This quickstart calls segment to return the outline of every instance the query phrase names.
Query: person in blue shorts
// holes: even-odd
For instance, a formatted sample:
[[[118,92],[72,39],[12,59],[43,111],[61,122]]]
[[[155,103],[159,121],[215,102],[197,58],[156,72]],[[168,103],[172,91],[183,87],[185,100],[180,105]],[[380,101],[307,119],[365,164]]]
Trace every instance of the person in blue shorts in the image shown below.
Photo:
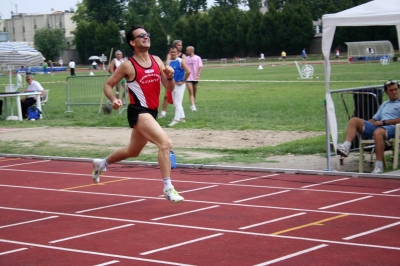
[[[303,48],[302,53],[302,63],[305,63],[306,61],[307,56],[306,51],[306,50],[307,49]]]
[[[380,174],[384,171],[383,163],[385,144],[385,140],[392,139],[395,135],[395,125],[400,122],[400,100],[398,95],[399,85],[397,80],[389,80],[384,85],[384,90],[389,99],[381,104],[376,114],[372,118],[367,121],[357,117],[354,117],[349,120],[348,126],[346,132],[345,141],[343,144],[339,144],[337,148],[337,153],[344,157],[347,157],[350,151],[351,143],[357,135],[357,132],[363,136],[370,139],[374,138],[376,157],[375,167],[372,173],[375,174]]]

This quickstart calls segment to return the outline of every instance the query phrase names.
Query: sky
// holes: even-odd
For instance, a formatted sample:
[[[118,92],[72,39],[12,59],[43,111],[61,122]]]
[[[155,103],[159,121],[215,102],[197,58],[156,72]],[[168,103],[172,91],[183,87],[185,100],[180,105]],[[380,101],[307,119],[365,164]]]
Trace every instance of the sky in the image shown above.
[[[2,19],[11,19],[11,10],[15,14],[17,9],[19,13],[26,13],[30,14],[35,13],[44,13],[51,12],[51,9],[54,9],[54,11],[61,11],[70,10],[71,6],[75,10],[77,9],[76,4],[81,1],[77,0],[35,0],[27,4],[27,0],[0,0],[0,12],[2,15]],[[214,0],[207,0],[210,7],[214,2]]]

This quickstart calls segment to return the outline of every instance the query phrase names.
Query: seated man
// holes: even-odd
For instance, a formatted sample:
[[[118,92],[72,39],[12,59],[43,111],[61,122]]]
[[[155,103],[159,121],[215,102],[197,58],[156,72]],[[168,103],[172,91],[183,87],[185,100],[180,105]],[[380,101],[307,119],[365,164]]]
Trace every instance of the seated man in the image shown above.
[[[36,81],[34,81],[33,76],[29,75],[26,76],[26,81],[28,84],[26,92],[41,92],[40,97],[44,94],[44,90],[40,83]],[[27,118],[27,110],[28,108],[36,103],[36,96],[38,95],[29,95],[22,99],[21,98],[21,103],[22,115],[24,119]]]
[[[389,80],[384,85],[384,91],[388,96],[389,100],[382,103],[377,112],[373,117],[367,121],[357,117],[354,117],[350,119],[346,133],[344,144],[339,144],[337,148],[337,153],[345,157],[348,156],[352,142],[356,136],[358,131],[363,136],[370,139],[373,138],[375,143],[376,160],[374,169],[372,173],[375,174],[379,174],[383,173],[383,162],[385,145],[385,141],[394,137],[395,133],[395,125],[400,122],[400,100],[398,94],[399,85],[397,80]]]

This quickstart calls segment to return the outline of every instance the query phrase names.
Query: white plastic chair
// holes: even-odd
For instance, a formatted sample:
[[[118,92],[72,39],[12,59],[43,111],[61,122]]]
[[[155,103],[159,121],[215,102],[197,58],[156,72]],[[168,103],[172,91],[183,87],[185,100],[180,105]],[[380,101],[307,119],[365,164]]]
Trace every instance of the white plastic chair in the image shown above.
[[[45,103],[47,103],[48,99],[49,90],[44,90],[44,92],[42,96],[41,97],[42,112],[43,113],[47,116],[45,117],[49,117],[46,106],[45,107]]]

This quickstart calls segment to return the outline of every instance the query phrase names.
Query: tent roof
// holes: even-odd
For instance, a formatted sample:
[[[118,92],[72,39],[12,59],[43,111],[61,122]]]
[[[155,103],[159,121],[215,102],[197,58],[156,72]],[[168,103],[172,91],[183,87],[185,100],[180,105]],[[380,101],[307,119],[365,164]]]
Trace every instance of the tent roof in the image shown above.
[[[322,21],[323,26],[365,26],[388,25],[400,25],[400,0],[375,0],[334,14],[327,14],[323,16]]]

